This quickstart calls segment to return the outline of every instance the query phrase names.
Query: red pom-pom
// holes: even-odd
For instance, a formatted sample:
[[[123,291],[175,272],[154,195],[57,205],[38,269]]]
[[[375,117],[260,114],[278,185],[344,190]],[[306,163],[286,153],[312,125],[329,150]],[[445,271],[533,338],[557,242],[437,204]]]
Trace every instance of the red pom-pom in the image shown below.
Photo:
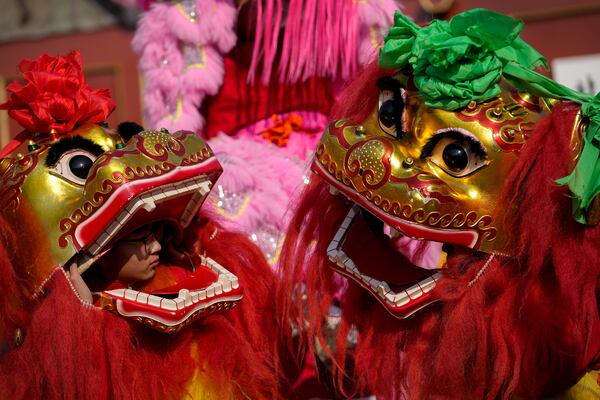
[[[85,123],[97,123],[105,121],[108,116],[115,108],[115,103],[107,89],[99,89],[95,90],[89,87],[83,74],[81,55],[77,50],[63,56],[54,57],[44,54],[39,57],[34,61],[24,60],[19,64],[19,68],[23,75],[24,85],[18,81],[14,81],[6,87],[11,94],[9,99],[6,103],[0,104],[0,109],[8,110],[9,115],[28,131],[46,133],[53,129],[58,133],[70,132],[76,126]]]

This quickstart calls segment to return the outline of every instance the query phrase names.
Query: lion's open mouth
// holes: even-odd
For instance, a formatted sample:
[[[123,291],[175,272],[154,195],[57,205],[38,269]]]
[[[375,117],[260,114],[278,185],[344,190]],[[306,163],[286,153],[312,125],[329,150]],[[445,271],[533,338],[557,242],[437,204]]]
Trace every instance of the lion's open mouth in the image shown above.
[[[107,255],[113,246],[139,228],[156,223],[172,226],[170,243],[181,242],[182,233],[196,215],[222,170],[216,158],[209,152],[199,153],[173,167],[161,164],[157,167],[139,168],[128,174],[129,181],[117,182],[93,210],[78,221],[66,220],[65,225],[69,238],[78,248],[77,263],[83,278],[94,293],[94,304],[126,318],[132,319],[164,332],[176,332],[202,317],[235,307],[243,297],[243,291],[237,277],[226,268],[207,256],[191,256],[192,252],[185,252],[190,258],[183,262],[153,261],[152,266],[156,272],[154,277],[133,289],[120,281],[94,277],[92,265]],[[105,167],[113,157],[117,166],[122,164],[117,151],[103,160]],[[90,176],[100,180],[92,169]],[[84,272],[91,267],[92,272]]]
[[[147,292],[126,288],[107,290],[102,291],[96,304],[102,308],[117,312],[121,316],[133,319],[159,330],[169,333],[178,331],[200,318],[235,307],[242,300],[243,292],[236,276],[212,259],[205,257],[200,257],[200,263],[195,266],[195,270],[189,276],[173,285],[166,288],[158,289]]]
[[[199,257],[192,270],[174,266],[162,267],[166,269],[178,269],[176,273],[170,273],[171,278],[164,281],[176,284],[156,288],[156,283],[142,290],[122,288],[102,290],[96,294],[96,305],[124,317],[133,319],[151,327],[168,333],[177,332],[199,318],[235,307],[243,298],[243,291],[235,275],[209,257]],[[143,222],[155,220],[171,220],[176,217],[175,225],[187,226],[210,191],[213,182],[204,174],[182,181],[163,184],[150,190],[144,191],[128,200],[126,205],[122,206],[115,220],[88,248],[87,254],[100,255],[110,248],[110,244]]]
[[[398,318],[407,318],[422,308],[436,301],[431,292],[441,274],[434,269],[426,269],[415,266],[402,254],[385,243],[388,239],[383,233],[383,222],[377,227],[373,227],[374,216],[355,204],[350,210],[338,230],[328,248],[327,253],[335,271],[353,280],[369,292],[394,316]]]

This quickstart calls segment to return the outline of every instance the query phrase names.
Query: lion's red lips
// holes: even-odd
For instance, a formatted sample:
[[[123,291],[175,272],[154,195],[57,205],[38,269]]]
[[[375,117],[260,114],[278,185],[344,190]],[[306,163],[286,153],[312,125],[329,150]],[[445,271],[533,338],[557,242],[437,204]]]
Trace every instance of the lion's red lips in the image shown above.
[[[169,333],[178,331],[201,317],[205,317],[216,312],[235,307],[243,297],[243,291],[236,276],[210,258],[201,257],[201,263],[193,275],[181,284],[182,288],[174,287],[147,293],[131,289],[116,289],[103,291],[100,295],[99,306],[103,308],[110,309],[125,317],[132,318]],[[194,280],[205,282],[207,274],[217,275],[215,279],[208,286],[198,287],[193,284]]]

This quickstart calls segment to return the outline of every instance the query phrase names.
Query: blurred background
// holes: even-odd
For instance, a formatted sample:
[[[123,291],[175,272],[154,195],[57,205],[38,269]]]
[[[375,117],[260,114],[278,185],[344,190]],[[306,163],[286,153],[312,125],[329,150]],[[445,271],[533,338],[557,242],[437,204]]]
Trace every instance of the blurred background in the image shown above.
[[[6,101],[6,85],[19,76],[18,64],[23,58],[33,59],[43,53],[54,55],[64,54],[75,48],[82,53],[86,75],[90,85],[95,88],[109,88],[118,105],[109,122],[112,126],[123,120],[142,121],[141,77],[138,70],[137,59],[131,48],[131,41],[141,12],[135,1],[81,0],[0,0],[0,102]],[[422,25],[434,18],[448,19],[453,15],[474,7],[484,7],[522,19],[526,24],[521,37],[547,58],[552,68],[553,77],[563,83],[576,89],[594,94],[600,90],[600,0],[526,0],[401,0],[401,4],[406,14]],[[7,117],[6,112],[0,110],[0,146],[4,145],[19,131],[19,127]]]

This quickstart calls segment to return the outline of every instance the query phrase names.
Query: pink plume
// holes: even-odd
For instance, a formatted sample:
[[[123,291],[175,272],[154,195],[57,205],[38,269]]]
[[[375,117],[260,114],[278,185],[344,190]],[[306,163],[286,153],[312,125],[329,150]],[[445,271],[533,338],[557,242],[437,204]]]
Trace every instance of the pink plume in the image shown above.
[[[245,138],[233,138],[223,134],[210,140],[209,144],[214,151],[223,166],[224,171],[208,199],[203,205],[203,211],[210,215],[222,224],[225,229],[246,233],[251,239],[255,239],[260,232],[271,232],[276,240],[281,239],[287,227],[289,216],[288,211],[290,203],[302,187],[302,177],[305,167],[298,159],[288,157],[280,149],[269,143],[261,143]],[[224,194],[230,195],[234,193],[242,199],[244,205],[227,213],[218,203],[223,200],[220,196]]]
[[[171,114],[159,120],[152,126],[150,128],[158,129],[165,128],[172,132],[180,130],[185,130],[197,132],[202,129],[205,121],[196,107],[190,104],[186,101],[182,100],[181,110],[178,114],[177,109]]]
[[[203,66],[187,67],[181,74],[182,91],[186,96],[190,96],[198,98],[208,95],[217,95],[223,81],[224,73],[224,69],[222,57],[216,49],[207,46],[204,48],[205,58]]]
[[[236,26],[237,10],[233,1],[229,0],[196,0],[196,6],[197,12],[203,22],[199,24],[201,36],[207,38],[206,42],[214,45],[222,53],[228,53],[235,45],[237,38],[235,32]]]

